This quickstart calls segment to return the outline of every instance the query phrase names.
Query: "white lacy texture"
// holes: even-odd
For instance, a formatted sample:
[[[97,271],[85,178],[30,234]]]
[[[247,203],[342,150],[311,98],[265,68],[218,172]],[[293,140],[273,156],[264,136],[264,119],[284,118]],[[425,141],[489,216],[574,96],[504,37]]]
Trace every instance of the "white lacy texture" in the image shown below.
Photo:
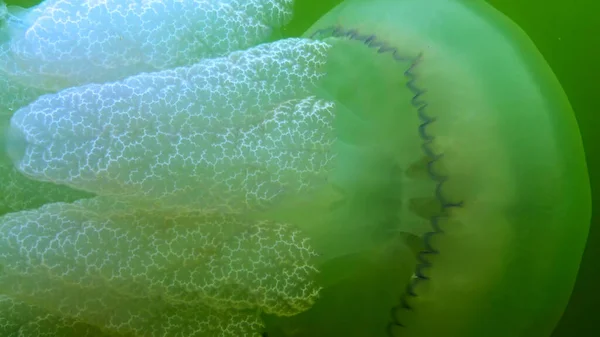
[[[10,212],[39,207],[48,202],[64,201],[68,202],[89,196],[89,194],[74,190],[66,186],[59,186],[51,183],[32,180],[26,177],[16,169],[5,151],[6,145],[5,135],[12,115],[17,109],[30,103],[45,92],[39,89],[27,87],[10,79],[0,71],[0,215]],[[7,45],[0,45],[0,64],[5,58]],[[0,3],[0,11],[2,10]]]
[[[130,337],[134,336],[153,337],[259,337],[261,330],[264,326],[257,314],[247,311],[225,312],[199,307],[168,307],[155,311],[147,310],[142,312],[148,315],[132,317],[128,322],[115,321],[116,329],[100,328],[78,319],[55,315],[34,305],[26,304],[4,295],[0,295],[0,336],[5,337]],[[128,332],[120,333],[115,330]]]
[[[271,205],[284,196],[306,193],[327,183],[327,176],[333,166],[334,120],[333,103],[311,96],[314,84],[322,75],[320,68],[325,61],[329,46],[323,42],[300,39],[289,39],[259,46],[221,58],[204,60],[194,66],[134,76],[119,82],[71,88],[52,95],[47,95],[15,113],[11,122],[10,141],[16,168],[36,180],[48,181],[103,195],[116,195],[166,208],[174,207],[220,211],[236,211]]]
[[[7,296],[0,295],[0,336],[5,337],[111,337],[126,337],[119,334],[110,334],[98,328],[83,322],[50,314],[38,307],[17,301]]]
[[[292,0],[246,0],[74,1],[48,0],[32,10],[9,8],[3,15],[9,19],[0,30],[0,128],[11,158],[0,150],[0,214],[11,212],[0,217],[0,337],[259,337],[264,329],[260,314],[290,316],[308,310],[318,298],[319,287],[315,282],[314,253],[305,235],[289,224],[248,219],[242,211],[270,206],[286,196],[304,195],[328,183],[327,178],[334,164],[334,104],[315,96],[314,86],[320,79],[330,45],[316,41],[293,39],[259,45],[290,18]]]
[[[152,335],[145,329],[167,329],[170,320],[181,319],[180,329],[210,318],[211,313],[221,318],[238,314],[264,312],[285,316],[297,314],[311,307],[318,295],[319,289],[312,279],[317,270],[310,263],[316,255],[309,246],[308,239],[291,226],[264,221],[244,222],[232,216],[197,213],[171,215],[145,210],[132,209],[129,204],[99,198],[70,203],[48,204],[36,210],[8,214],[0,219],[0,290],[11,298],[40,308],[56,316],[84,322],[120,333],[134,332],[142,337]],[[180,336],[172,330],[165,336]],[[161,324],[151,323],[161,319]]]
[[[244,49],[266,41],[275,29],[279,28],[291,18],[292,0],[106,0],[47,0],[30,10],[13,6],[9,8],[0,0],[0,135],[4,136],[7,124],[14,111],[32,102],[41,95],[77,85],[118,80],[141,72],[161,70],[194,63],[203,58],[225,55],[234,50]],[[0,140],[0,215],[7,212],[35,208],[52,201],[72,201],[88,195],[63,186],[33,181],[23,176],[13,167],[4,150],[4,142]]]
[[[279,28],[291,18],[293,0],[47,0],[33,9],[13,11],[10,21],[4,29],[10,37],[9,59],[2,62],[11,78],[28,86],[53,91],[72,86],[95,82],[114,81],[137,73],[161,70],[194,63],[204,58],[225,55],[231,51],[244,49],[265,41],[272,35],[275,28]]]

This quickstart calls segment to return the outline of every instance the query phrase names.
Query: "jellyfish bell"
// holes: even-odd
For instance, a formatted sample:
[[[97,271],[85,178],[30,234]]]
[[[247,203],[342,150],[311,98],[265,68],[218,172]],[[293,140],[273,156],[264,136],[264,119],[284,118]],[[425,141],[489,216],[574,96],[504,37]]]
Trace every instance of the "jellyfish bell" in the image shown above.
[[[446,336],[549,336],[565,308],[574,283],[587,236],[591,210],[590,190],[583,148],[576,120],[567,98],[553,72],[528,36],[515,24],[483,1],[402,0],[347,0],[328,13],[307,31],[305,36],[333,44],[319,90],[336,102],[340,165],[331,178],[348,195],[375,191],[386,198],[363,199],[347,210],[354,222],[345,224],[355,238],[365,238],[380,222],[364,223],[371,214],[395,214],[397,220],[385,222],[394,230],[420,236],[422,245],[416,256],[396,262],[413,264],[413,275],[395,284],[404,291],[384,314],[382,308],[390,303],[381,295],[379,304],[359,300],[353,293],[375,289],[349,289],[345,295],[322,296],[323,312],[334,312],[352,325],[329,318],[319,324],[319,317],[308,312],[299,320],[306,336],[318,334],[324,326],[337,326],[336,333],[346,336],[364,335],[360,325],[367,325],[371,336]],[[388,316],[386,324],[365,320],[367,310]],[[334,246],[344,246],[338,230],[323,231]],[[368,205],[373,211],[356,215]],[[349,309],[355,305],[362,308],[359,314]],[[419,219],[428,223],[426,231]],[[376,248],[376,240],[368,244]]]

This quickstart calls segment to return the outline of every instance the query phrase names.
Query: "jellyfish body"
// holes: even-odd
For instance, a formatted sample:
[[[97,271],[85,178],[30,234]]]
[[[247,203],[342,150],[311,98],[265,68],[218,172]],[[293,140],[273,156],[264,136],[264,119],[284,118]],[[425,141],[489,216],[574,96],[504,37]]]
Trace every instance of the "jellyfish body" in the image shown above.
[[[347,182],[377,180],[384,167],[398,171],[398,217],[393,230],[411,232],[421,236],[423,246],[417,254],[414,272],[407,284],[398,284],[405,292],[389,310],[388,325],[372,335],[418,337],[443,336],[549,336],[566,305],[575,279],[588,231],[591,206],[589,184],[583,149],[575,118],[565,94],[550,68],[527,36],[511,21],[482,1],[395,0],[355,1],[341,3],[306,32],[306,36],[334,44],[320,89],[341,108],[350,113],[337,113],[338,134],[347,146],[339,155],[348,159],[349,180],[340,180],[342,187],[350,186]],[[343,317],[350,305],[346,303],[326,310]],[[344,324],[339,330],[349,336],[361,329]],[[428,230],[414,224],[418,217],[428,222]],[[368,167],[374,155],[386,164]],[[381,212],[394,206],[391,202],[379,204]]]
[[[107,197],[127,200],[137,207],[241,213],[241,217],[292,223],[307,233],[319,253],[320,283],[325,287],[322,300],[311,310],[298,316],[295,336],[335,335],[352,336],[460,337],[481,336],[547,336],[562,312],[571,291],[589,225],[590,195],[583,151],[571,108],[556,78],[526,35],[500,14],[480,1],[404,0],[350,0],[331,11],[306,33],[307,39],[283,40],[179,68],[135,75],[119,81],[70,88],[41,98],[14,113],[6,140],[14,167],[32,179],[65,185]],[[326,316],[322,326],[315,321],[319,313],[334,313],[339,320]],[[355,296],[366,289],[368,296]]]
[[[0,70],[5,70],[12,81],[48,91],[55,91],[77,85],[118,80],[137,73],[156,71],[194,63],[203,58],[225,55],[234,50],[245,49],[269,39],[277,29],[291,18],[291,0],[228,1],[154,1],[130,1],[110,0],[102,2],[90,1],[47,0],[32,8],[26,9],[17,6],[1,7],[0,12],[6,18],[4,27],[0,31],[0,42],[9,42],[9,53],[0,60]]]

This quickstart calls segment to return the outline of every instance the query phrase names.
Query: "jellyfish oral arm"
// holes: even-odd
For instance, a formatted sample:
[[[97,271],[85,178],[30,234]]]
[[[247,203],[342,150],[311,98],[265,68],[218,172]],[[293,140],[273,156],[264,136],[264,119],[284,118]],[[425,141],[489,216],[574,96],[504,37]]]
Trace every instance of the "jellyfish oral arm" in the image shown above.
[[[245,49],[268,40],[272,34],[291,18],[292,0],[209,1],[195,0],[176,1],[172,0],[123,1],[112,0],[102,4],[92,0],[47,0],[29,10],[16,7],[4,11],[13,19],[5,22],[10,41],[2,41],[9,44],[10,52],[6,57],[19,66],[10,73],[12,80],[27,86],[54,91],[77,85],[119,80],[137,73],[155,71],[193,64],[204,58],[223,56],[235,50]]]
[[[81,86],[44,96],[15,113],[11,121],[10,141],[12,157],[17,168],[34,179],[53,182],[104,195],[119,195],[140,201],[160,202],[164,207],[196,207],[225,210],[238,209],[272,203],[286,193],[299,193],[324,183],[333,156],[331,152],[333,108],[332,103],[314,96],[309,90],[321,75],[320,69],[328,44],[304,39],[290,39],[262,45],[221,58],[203,60],[194,66],[134,76],[119,82]]]

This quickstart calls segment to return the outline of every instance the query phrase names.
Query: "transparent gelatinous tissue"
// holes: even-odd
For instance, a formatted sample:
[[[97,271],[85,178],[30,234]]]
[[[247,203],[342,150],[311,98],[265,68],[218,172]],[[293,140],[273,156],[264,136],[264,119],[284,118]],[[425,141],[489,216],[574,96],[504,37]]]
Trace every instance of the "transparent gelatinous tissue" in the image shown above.
[[[287,316],[309,309],[318,296],[319,288],[314,279],[317,270],[313,264],[316,254],[309,243],[309,239],[293,226],[269,221],[245,221],[235,216],[208,214],[201,212],[169,214],[134,208],[129,204],[103,198],[96,198],[70,203],[48,204],[35,210],[12,213],[0,218],[0,282],[3,294],[18,302],[22,302],[59,317],[83,322],[115,333],[160,336],[159,331],[170,336],[189,336],[184,331],[198,329],[208,336],[219,331],[218,321],[215,317],[232,318],[230,324],[243,324],[242,317],[254,317],[249,332],[240,329],[240,333],[257,333],[262,325],[258,312]],[[171,327],[172,320],[182,323]]]
[[[113,81],[146,71],[156,71],[194,63],[204,58],[224,55],[234,50],[245,49],[273,38],[281,27],[292,17],[292,0],[211,1],[197,0],[173,1],[74,1],[48,0],[31,9],[0,4],[0,133],[4,135],[10,117],[17,109],[34,101],[37,97],[76,85]],[[25,177],[13,168],[2,143],[0,151],[0,214],[38,207],[47,202],[62,201],[69,202],[91,194],[45,182],[37,182]]]
[[[591,208],[589,183],[583,148],[574,114],[556,77],[528,37],[514,23],[482,1],[352,0],[340,4],[308,30],[305,36],[335,45],[324,68],[326,75],[321,84],[333,102],[353,113],[337,113],[338,138],[357,149],[370,148],[366,156],[348,146],[348,154],[364,167],[378,150],[398,172],[396,198],[375,207],[366,198],[351,209],[395,209],[397,217],[384,227],[402,231],[419,217],[428,223],[428,230],[420,234],[420,244],[416,244],[412,278],[392,269],[411,261],[407,258],[382,257],[358,277],[325,289],[314,309],[290,319],[273,321],[273,336],[311,336],[318,335],[432,337],[508,336],[549,337],[565,307],[574,283],[588,231]],[[355,171],[354,177],[372,177],[374,170]],[[340,236],[330,239],[336,245]],[[346,269],[361,267],[348,264]]]
[[[255,287],[267,293],[223,314],[249,314],[247,323],[263,315],[267,336],[394,336],[417,337],[524,336],[548,337],[561,314],[572,288],[587,235],[591,207],[587,172],[577,124],[567,99],[556,78],[531,41],[517,26],[482,1],[438,0],[348,0],[329,12],[301,38],[276,41],[176,68],[126,76],[117,80],[73,87],[40,98],[16,111],[7,132],[7,144],[14,167],[30,178],[100,195],[95,199],[68,204],[50,204],[36,210],[6,215],[0,222],[5,234],[3,251],[6,255],[5,277],[26,277],[25,288],[11,288],[11,299],[37,305],[54,314],[121,332],[106,321],[109,312],[126,321],[129,308],[135,317],[163,317],[157,322],[194,320],[193,315],[219,310]],[[193,220],[180,227],[174,219],[197,212],[206,216],[234,217],[234,228],[240,229],[249,224],[287,224],[309,239],[307,245],[276,245],[265,254],[275,261],[285,252],[305,252],[315,261],[298,290],[320,289],[318,298],[284,293],[260,284],[261,276],[282,277],[273,269],[240,276],[245,282],[213,297],[203,283],[181,282],[177,273],[193,270],[188,263],[203,263],[203,253],[220,256],[211,246],[200,254],[159,254],[169,241],[186,248],[185,234],[198,228]],[[60,268],[72,264],[71,273],[49,272],[46,264],[32,259],[36,246],[26,234],[17,242],[21,228],[47,234],[38,244],[70,243],[70,237],[58,227],[36,225],[39,214],[49,217],[48,223],[73,216],[80,220],[75,228],[88,234],[110,230],[93,242],[116,258],[89,274],[79,258],[96,252],[83,251],[81,255],[62,252]],[[77,317],[83,297],[68,297],[61,308],[56,295],[36,292],[37,280],[50,279],[57,288],[93,289],[104,302]],[[144,255],[131,254],[134,265],[120,266],[120,232],[136,238],[133,252],[145,251],[172,258],[158,264],[145,263]],[[143,320],[128,320],[124,332],[156,327]],[[304,259],[283,258],[282,263],[291,268]],[[136,274],[131,267],[139,264],[149,273]],[[242,248],[240,261],[255,256]],[[144,227],[158,234],[150,243]],[[130,294],[117,309],[115,304],[125,293]],[[293,231],[277,238],[296,239]],[[169,312],[188,318],[170,318]],[[230,316],[215,316],[227,323]],[[69,281],[52,275],[73,277]]]
[[[194,63],[203,58],[224,55],[234,50],[245,49],[271,38],[275,31],[289,20],[292,14],[292,0],[221,0],[214,1],[196,0],[137,0],[133,1],[117,0],[100,1],[88,0],[47,0],[29,10],[13,6],[8,8],[8,19],[1,29],[9,51],[7,60],[0,60],[0,70],[5,70],[13,80],[29,86],[49,90],[54,90],[92,82],[102,82],[120,79],[140,72],[161,70]]]
[[[333,161],[331,147],[333,140],[333,104],[311,94],[310,89],[322,75],[318,69],[324,61],[328,45],[322,42],[299,39],[290,39],[262,45],[221,58],[204,60],[192,66],[133,76],[122,81],[71,88],[52,95],[46,95],[16,112],[7,133],[9,153],[18,169],[34,179],[48,181],[103,195],[114,195],[163,208],[181,208],[226,211],[237,211],[269,205],[290,194],[301,194],[326,184],[327,173]]]

